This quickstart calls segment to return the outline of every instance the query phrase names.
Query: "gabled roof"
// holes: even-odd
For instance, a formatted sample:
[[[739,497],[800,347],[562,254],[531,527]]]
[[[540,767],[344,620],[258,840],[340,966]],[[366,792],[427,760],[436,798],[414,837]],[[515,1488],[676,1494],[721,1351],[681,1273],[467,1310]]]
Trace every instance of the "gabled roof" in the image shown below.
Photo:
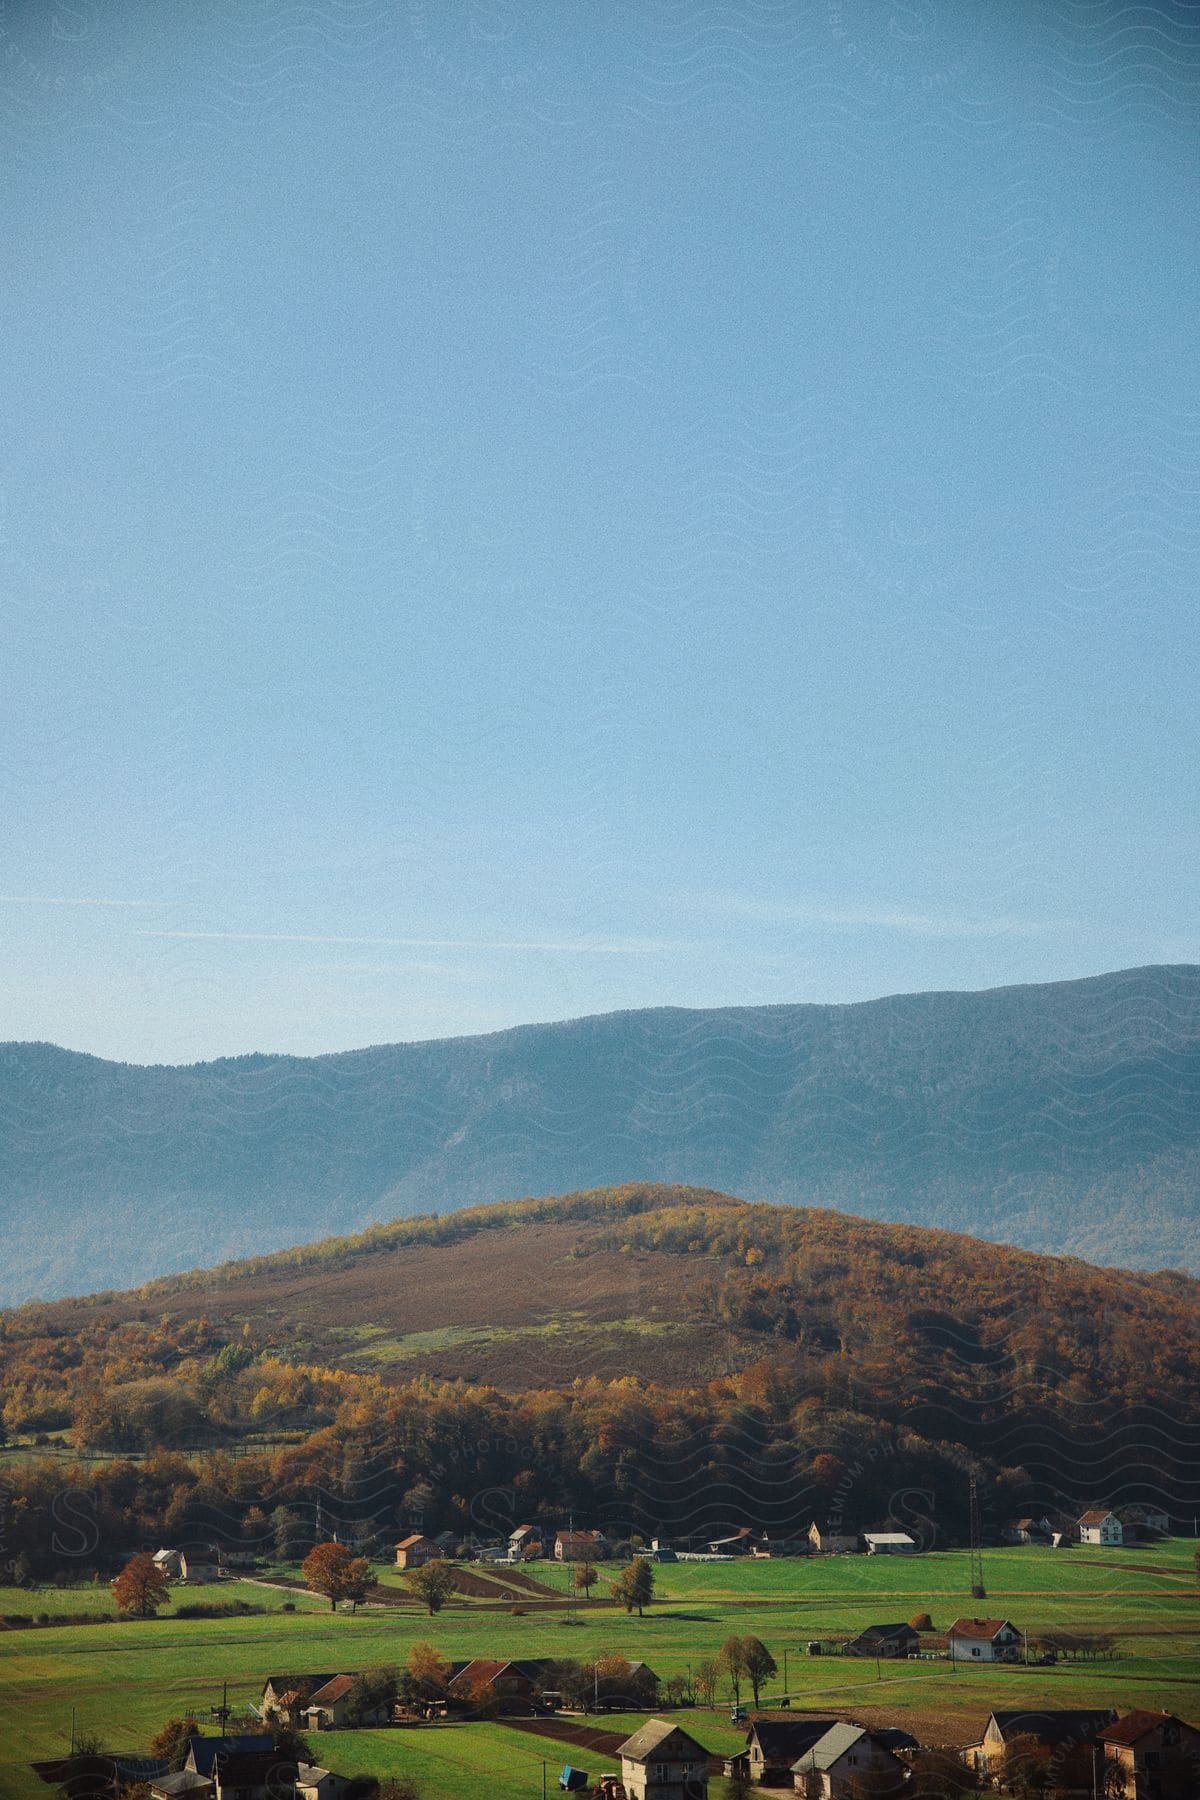
[[[646,1761],[673,1733],[690,1746],[697,1757],[707,1757],[707,1751],[688,1733],[677,1725],[658,1719],[653,1719],[618,1747],[617,1754],[635,1761]]]
[[[340,1674],[333,1677],[311,1695],[309,1704],[315,1706],[327,1706],[335,1703],[349,1692],[353,1684],[353,1677],[348,1674]]]
[[[1010,1620],[993,1618],[971,1618],[964,1617],[955,1620],[949,1629],[948,1636],[987,1641],[992,1641],[1005,1628],[1016,1630]]]
[[[1105,1743],[1130,1746],[1135,1744],[1152,1731],[1168,1723],[1179,1725],[1184,1723],[1167,1712],[1155,1712],[1144,1709],[1136,1709],[1117,1721],[1105,1727],[1099,1735]]]
[[[189,1759],[197,1772],[207,1776],[212,1774],[217,1757],[259,1755],[274,1758],[274,1741],[270,1733],[227,1736],[223,1738],[193,1737],[189,1739]]]
[[[1115,1719],[1114,1709],[1092,1709],[1002,1710],[992,1712],[989,1723],[994,1722],[1000,1734],[1006,1741],[1017,1736],[1031,1736],[1044,1745],[1053,1746],[1072,1741],[1090,1741]]]
[[[211,1789],[213,1784],[210,1778],[187,1769],[155,1778],[150,1782],[156,1792],[171,1796],[175,1800],[180,1796]]]
[[[433,1545],[436,1541],[421,1533],[414,1533],[399,1542],[394,1546],[396,1550],[410,1548],[419,1544],[429,1543]]]
[[[838,1722],[833,1718],[801,1720],[782,1720],[760,1719],[752,1721],[747,1732],[747,1744],[756,1739],[760,1749],[767,1761],[791,1763],[805,1752]]]
[[[869,1531],[861,1533],[867,1542],[909,1544],[915,1546],[915,1540],[910,1534],[903,1532],[876,1532]]]
[[[863,1738],[869,1735],[866,1728],[849,1722],[839,1721],[832,1726],[792,1764],[793,1774],[828,1770]]]
[[[866,1627],[859,1633],[857,1642],[869,1637],[918,1636],[917,1630],[906,1622],[872,1624]]]
[[[334,1679],[335,1672],[321,1673],[289,1673],[268,1675],[264,1683],[264,1694],[268,1685],[278,1694],[290,1691],[305,1691],[310,1692]]]
[[[1078,1519],[1077,1523],[1082,1526],[1100,1525],[1110,1518],[1115,1517],[1111,1508],[1093,1508],[1088,1510]]]

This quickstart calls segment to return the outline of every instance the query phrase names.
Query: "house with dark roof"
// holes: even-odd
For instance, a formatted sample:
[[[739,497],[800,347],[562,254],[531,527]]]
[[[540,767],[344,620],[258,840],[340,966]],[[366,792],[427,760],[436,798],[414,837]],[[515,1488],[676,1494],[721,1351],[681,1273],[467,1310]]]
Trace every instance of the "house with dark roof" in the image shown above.
[[[962,1617],[954,1621],[946,1635],[951,1660],[983,1662],[1018,1662],[1022,1652],[1022,1634],[1010,1621],[1002,1619]]]
[[[617,1753],[621,1759],[622,1783],[628,1800],[708,1800],[709,1753],[688,1733],[677,1726],[662,1720],[653,1719],[621,1744]]]
[[[844,1645],[844,1653],[857,1656],[889,1658],[906,1657],[920,1648],[920,1634],[906,1622],[875,1624],[869,1626]]]
[[[841,1525],[825,1527],[815,1520],[810,1525],[807,1535],[808,1541],[814,1551],[825,1554],[841,1554],[858,1552],[860,1546],[860,1535],[856,1532],[849,1532]]]
[[[1000,1777],[1008,1749],[1019,1739],[1031,1739],[1061,1762],[1075,1751],[1091,1751],[1105,1727],[1113,1723],[1117,1716],[1113,1708],[1101,1709],[1018,1709],[995,1711],[990,1715],[981,1737],[959,1752],[967,1766],[983,1777],[991,1779]]]
[[[1176,1800],[1176,1796],[1200,1794],[1200,1729],[1168,1713],[1137,1709],[1104,1728],[1099,1735],[1104,1757],[1104,1793],[1125,1800]]]
[[[58,1788],[60,1800],[108,1800],[127,1786],[150,1782],[166,1775],[169,1767],[165,1761],[123,1752],[104,1754],[79,1754],[31,1762],[30,1767],[43,1783]]]
[[[208,1783],[212,1800],[293,1800],[297,1770],[296,1761],[280,1756],[269,1733],[215,1738],[191,1737],[183,1773],[189,1773]],[[195,1785],[164,1800],[182,1800],[182,1792],[199,1800],[204,1800],[205,1788]]]
[[[1046,1516],[1025,1515],[1009,1521],[1003,1528],[1001,1535],[1006,1543],[1048,1545],[1053,1541],[1053,1526]]]
[[[807,1800],[846,1800],[846,1796],[867,1787],[873,1796],[900,1795],[908,1771],[893,1749],[879,1734],[851,1722],[838,1721],[792,1764],[793,1789]]]
[[[753,1720],[748,1727],[746,1739],[747,1766],[752,1780],[769,1785],[790,1786],[792,1765],[839,1721],[832,1718],[810,1719],[780,1719],[759,1717]]]
[[[1152,1538],[1168,1534],[1170,1530],[1170,1518],[1162,1508],[1152,1504],[1140,1502],[1122,1506],[1117,1513],[1122,1524],[1125,1538]]]

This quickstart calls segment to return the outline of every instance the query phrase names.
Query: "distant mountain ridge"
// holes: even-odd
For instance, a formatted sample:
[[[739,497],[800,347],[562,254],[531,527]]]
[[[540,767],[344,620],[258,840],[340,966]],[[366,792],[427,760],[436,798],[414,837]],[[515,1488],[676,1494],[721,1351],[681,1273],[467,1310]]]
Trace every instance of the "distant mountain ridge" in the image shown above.
[[[0,1047],[0,1212],[6,1243],[0,1302],[109,1287],[349,1230],[394,1216],[637,1180],[670,1181],[945,1228],[1103,1263],[1200,1270],[1200,966],[1175,964],[1039,986],[901,996],[845,1006],[799,1004],[704,1010],[656,1009],[310,1058],[255,1055],[184,1067],[122,1065],[36,1043]]]

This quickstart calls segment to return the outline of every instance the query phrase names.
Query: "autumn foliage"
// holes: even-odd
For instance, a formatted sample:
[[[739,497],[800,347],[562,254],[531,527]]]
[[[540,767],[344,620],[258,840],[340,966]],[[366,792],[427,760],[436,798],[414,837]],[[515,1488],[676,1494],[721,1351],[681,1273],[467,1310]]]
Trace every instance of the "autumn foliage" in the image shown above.
[[[166,1604],[169,1597],[169,1581],[149,1553],[139,1553],[132,1556],[111,1584],[111,1590],[120,1611],[141,1618],[153,1617],[159,1606]]]

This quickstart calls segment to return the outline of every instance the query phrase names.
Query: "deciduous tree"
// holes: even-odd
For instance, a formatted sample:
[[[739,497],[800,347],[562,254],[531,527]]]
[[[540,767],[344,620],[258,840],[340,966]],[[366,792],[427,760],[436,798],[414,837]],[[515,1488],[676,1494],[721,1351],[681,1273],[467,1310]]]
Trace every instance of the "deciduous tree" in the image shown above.
[[[580,1590],[585,1593],[585,1597],[590,1598],[590,1590],[598,1578],[598,1572],[593,1564],[586,1560],[575,1564],[572,1574],[572,1582],[576,1590]]]
[[[455,1573],[451,1565],[441,1558],[435,1558],[407,1574],[406,1578],[410,1589],[427,1607],[431,1616],[440,1611],[455,1590]]]
[[[153,1617],[159,1606],[164,1605],[169,1597],[169,1584],[166,1576],[149,1553],[143,1552],[132,1556],[110,1586],[119,1611],[143,1618]]]
[[[346,1547],[333,1541],[315,1545],[302,1562],[301,1572],[309,1589],[330,1599],[331,1610],[335,1610],[338,1600],[347,1597],[351,1565],[356,1561]]]
[[[435,1646],[427,1641],[419,1640],[411,1646],[408,1663],[408,1670],[419,1691],[430,1697],[444,1692],[450,1671],[449,1663]]]
[[[165,1724],[150,1742],[150,1754],[167,1762],[170,1772],[177,1772],[182,1769],[187,1757],[190,1738],[203,1735],[197,1721],[189,1716],[172,1718]]]
[[[643,1616],[645,1606],[652,1602],[654,1595],[654,1569],[647,1559],[637,1556],[609,1586],[612,1594],[628,1613],[636,1609],[639,1616]]]
[[[762,1685],[777,1673],[777,1665],[770,1651],[757,1637],[750,1635],[741,1639],[745,1674],[751,1685],[754,1704],[757,1709]]]

